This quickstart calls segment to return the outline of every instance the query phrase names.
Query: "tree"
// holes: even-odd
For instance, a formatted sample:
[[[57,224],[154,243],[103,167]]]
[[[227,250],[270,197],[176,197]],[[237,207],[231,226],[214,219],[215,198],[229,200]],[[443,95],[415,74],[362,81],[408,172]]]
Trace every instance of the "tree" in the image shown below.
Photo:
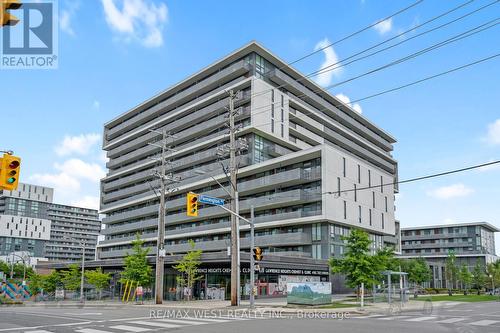
[[[101,268],[100,267],[95,270],[90,270],[85,272],[85,279],[86,277],[88,283],[94,286],[99,293],[99,299],[101,299],[102,295],[102,290],[108,287],[110,283],[111,275],[110,273],[103,273]]]
[[[62,274],[58,271],[54,270],[48,275],[42,275],[41,278],[41,286],[44,291],[48,293],[54,293],[57,288],[58,287],[63,284],[62,279]]]
[[[5,262],[0,260],[0,272],[3,272],[7,277],[10,273],[10,266]]]
[[[143,248],[144,242],[145,241],[141,240],[139,234],[137,234],[136,239],[132,242],[133,248],[132,254],[127,253],[127,255],[124,260],[124,269],[121,273],[121,277],[120,282],[125,283],[128,281],[133,281],[137,283],[142,286],[148,285],[152,279],[152,269],[147,260],[148,248]]]
[[[424,282],[428,282],[432,277],[432,273],[427,263],[424,258],[421,257],[402,261],[402,270],[408,273],[408,281],[414,283],[417,290]],[[415,299],[418,295],[415,292]]]
[[[465,296],[466,295],[467,295],[468,288],[470,284],[472,281],[472,272],[471,274],[468,268],[465,264],[463,264],[459,272],[459,279],[462,284],[462,288]]]
[[[352,288],[356,288],[361,291],[361,306],[364,306],[364,286],[376,283],[382,271],[386,269],[392,262],[391,256],[388,249],[379,250],[375,255],[370,255],[370,248],[371,242],[367,233],[358,229],[352,229],[349,236],[342,238],[347,241],[346,250],[343,259],[330,258],[330,266],[333,273],[340,273],[345,274],[347,285]]]
[[[445,272],[449,296],[453,295],[452,294],[452,290],[456,282],[457,277],[458,273],[458,269],[456,263],[456,257],[453,251],[450,251],[446,259],[445,266]]]
[[[495,261],[497,262],[487,264],[486,269],[487,274],[490,279],[493,291],[500,283],[500,260]]]
[[[35,296],[43,289],[43,277],[37,273],[33,272],[29,277],[28,282],[28,287],[32,295]]]
[[[81,272],[80,268],[78,264],[72,264],[68,266],[68,270],[62,272],[62,281],[66,289],[74,291],[80,290],[79,289],[81,285]]]
[[[186,286],[190,291],[188,298],[189,301],[192,293],[192,289],[195,282],[203,277],[202,275],[198,275],[198,269],[201,263],[201,258],[202,250],[195,250],[195,243],[193,240],[189,240],[189,244],[191,249],[185,254],[181,260],[177,261],[175,266],[172,266],[181,274],[176,277],[177,281],[180,286]]]
[[[472,281],[473,287],[477,290],[477,294],[480,295],[480,292],[483,287],[485,283],[486,275],[485,277],[484,269],[480,263],[481,262],[477,261],[473,271]]]

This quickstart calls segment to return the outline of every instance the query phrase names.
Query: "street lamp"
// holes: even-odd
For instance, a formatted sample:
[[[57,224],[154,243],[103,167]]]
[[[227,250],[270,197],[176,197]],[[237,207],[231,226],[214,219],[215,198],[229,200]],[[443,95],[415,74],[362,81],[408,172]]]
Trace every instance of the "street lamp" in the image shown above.
[[[80,293],[80,303],[84,303],[85,302],[84,291],[84,284],[85,262],[85,257],[86,241],[85,239],[81,240],[76,240],[76,239],[65,236],[64,236],[60,239],[71,241],[72,243],[76,243],[79,244],[82,250],[82,259],[81,272]],[[94,235],[99,236],[99,234],[95,233],[89,233],[72,231],[72,234],[89,235]]]
[[[490,274],[489,277],[491,278],[492,286],[492,295],[494,295],[494,288],[495,290],[494,285],[494,279],[492,274]]]
[[[13,279],[14,269],[14,256],[19,258],[22,260],[23,264],[23,284],[25,283],[26,277],[26,262],[24,257],[16,254],[13,252],[10,254],[12,255],[11,266],[10,279]],[[32,258],[29,255],[28,254],[28,259]]]

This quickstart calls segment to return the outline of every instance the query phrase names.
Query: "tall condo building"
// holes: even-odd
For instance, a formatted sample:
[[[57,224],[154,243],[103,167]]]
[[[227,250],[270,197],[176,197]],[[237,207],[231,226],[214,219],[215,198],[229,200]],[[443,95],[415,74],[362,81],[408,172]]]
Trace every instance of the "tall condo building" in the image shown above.
[[[53,203],[54,190],[52,188],[30,184],[20,183],[18,189],[14,191],[0,191],[0,256],[10,257],[14,252],[14,260],[19,262],[20,258],[16,258],[15,253],[23,253],[22,257],[38,258],[51,261],[80,261],[82,257],[82,248],[84,243],[86,250],[86,260],[94,260],[98,234],[100,230],[100,222],[97,210],[61,205]]]
[[[159,200],[153,189],[159,188],[159,181],[153,174],[160,148],[147,144],[162,139],[157,132],[164,130],[172,135],[169,141],[171,151],[168,156],[170,171],[181,180],[172,185],[177,190],[169,195],[166,206],[166,250],[168,254],[184,253],[189,249],[188,240],[193,240],[198,248],[204,251],[204,264],[208,265],[206,283],[225,283],[229,265],[227,249],[230,244],[230,215],[219,207],[200,205],[198,217],[187,217],[186,212],[186,195],[189,191],[228,199],[227,193],[215,182],[213,177],[228,189],[229,183],[223,169],[229,165],[229,155],[221,153],[229,141],[228,122],[228,91],[238,92],[236,124],[239,147],[237,155],[239,204],[241,214],[249,218],[251,204],[255,207],[256,234],[255,243],[265,251],[259,278],[264,283],[279,283],[293,275],[322,279],[328,278],[327,258],[343,255],[345,244],[341,237],[348,234],[351,228],[361,228],[369,233],[375,248],[383,246],[385,240],[396,239],[395,234],[394,195],[397,190],[397,162],[391,155],[395,139],[389,134],[257,43],[251,42],[240,49],[110,121],[104,125],[103,147],[109,159],[106,176],[101,182],[101,212],[107,215],[103,220],[105,238],[98,246],[98,258],[102,260],[123,258],[130,250],[132,241],[138,233],[155,256]],[[249,252],[249,227],[241,224],[241,251]],[[242,254],[243,267],[247,257]],[[167,255],[167,275],[170,266]]]

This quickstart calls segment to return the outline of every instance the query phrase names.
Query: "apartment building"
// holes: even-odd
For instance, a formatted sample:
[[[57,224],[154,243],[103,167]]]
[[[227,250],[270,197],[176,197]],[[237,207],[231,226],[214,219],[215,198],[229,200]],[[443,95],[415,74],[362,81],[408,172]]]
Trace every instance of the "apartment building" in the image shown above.
[[[18,189],[14,191],[0,191],[0,256],[9,257],[14,253],[15,261],[22,261],[21,257],[16,259],[15,253],[23,253],[31,259],[35,258],[52,261],[80,261],[82,257],[82,244],[85,244],[86,259],[91,260],[95,259],[96,246],[100,225],[99,216],[97,210],[83,208],[57,204],[53,203],[54,189],[47,187],[24,183],[20,183]]]
[[[98,236],[101,226],[97,210],[70,206],[58,204],[50,204],[48,216],[52,223],[50,235],[50,240],[46,245],[46,257],[51,261],[81,261],[82,257],[83,249],[85,249],[85,260],[95,260],[95,256]]]
[[[431,287],[442,288],[446,288],[445,262],[449,253],[454,253],[456,257],[456,264],[460,267],[465,264],[471,272],[478,261],[484,267],[489,263],[498,260],[495,251],[495,244],[494,233],[500,231],[498,228],[486,222],[473,222],[469,223],[465,223],[406,228],[402,228],[401,234],[402,242],[402,258],[412,258],[423,257],[429,265],[432,271]]]
[[[147,144],[161,139],[160,135],[151,129],[165,130],[172,134],[170,160],[171,172],[181,180],[175,184],[176,191],[169,195],[167,203],[165,240],[167,253],[167,279],[166,291],[174,282],[171,257],[189,250],[188,240],[194,240],[197,248],[203,249],[207,273],[205,286],[227,284],[229,276],[230,217],[224,210],[213,206],[200,206],[198,217],[186,217],[185,198],[188,191],[229,199],[213,178],[226,187],[230,185],[222,169],[228,165],[228,156],[217,152],[230,141],[227,124],[228,89],[238,92],[236,124],[238,128],[237,136],[243,144],[238,154],[238,189],[240,197],[240,213],[249,218],[251,204],[255,207],[256,245],[264,249],[264,260],[259,277],[262,283],[276,284],[262,292],[279,292],[284,280],[308,278],[321,280],[328,279],[329,271],[326,260],[332,256],[342,256],[345,246],[341,236],[347,235],[352,227],[368,231],[376,249],[395,236],[394,197],[397,187],[393,184],[397,177],[397,162],[391,154],[396,139],[257,43],[252,42],[105,124],[104,128],[103,147],[109,159],[107,175],[101,182],[101,212],[107,215],[103,220],[105,239],[98,244],[99,265],[119,261],[131,249],[131,242],[138,233],[155,256],[159,199],[153,191],[160,183],[152,174],[157,165],[153,158],[159,155],[159,147]],[[250,246],[248,226],[241,224],[242,265],[244,275]]]

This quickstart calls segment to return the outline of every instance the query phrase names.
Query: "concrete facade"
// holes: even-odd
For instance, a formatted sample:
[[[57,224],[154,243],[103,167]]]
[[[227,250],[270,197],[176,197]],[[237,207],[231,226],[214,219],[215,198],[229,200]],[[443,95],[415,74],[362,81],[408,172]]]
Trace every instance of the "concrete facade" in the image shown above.
[[[498,258],[495,252],[495,244],[494,233],[500,230],[487,222],[474,222],[472,223],[466,223],[443,225],[437,225],[421,227],[403,228],[401,232],[402,246],[402,258],[414,258],[423,257],[429,265],[432,272],[432,279],[430,283],[430,287],[441,288],[446,288],[445,264],[448,253],[453,252],[456,257],[456,264],[460,267],[465,264],[471,272],[478,261],[483,268],[489,263],[496,261]]]
[[[41,258],[53,261],[80,261],[82,256],[81,243],[86,242],[86,259],[91,260],[95,259],[95,251],[100,225],[99,216],[97,210],[54,204],[53,199],[54,192],[52,188],[30,184],[20,183],[18,189],[14,191],[0,191],[0,256],[8,256],[12,253],[19,252],[25,253],[31,258]]]
[[[253,42],[105,124],[102,145],[109,159],[107,176],[101,181],[101,213],[107,214],[103,221],[105,239],[98,244],[98,260],[117,260],[124,257],[137,232],[151,250],[151,254],[156,254],[157,221],[159,200],[151,189],[159,187],[158,180],[151,175],[156,163],[149,158],[157,156],[160,149],[147,143],[160,139],[151,129],[165,129],[175,136],[172,141],[172,172],[182,180],[176,185],[177,191],[170,195],[167,202],[166,227],[166,251],[173,254],[186,252],[189,238],[205,253],[224,253],[230,244],[230,217],[223,209],[211,206],[199,206],[199,217],[186,217],[185,197],[188,191],[227,198],[227,194],[208,176],[213,176],[225,186],[229,185],[220,165],[228,166],[228,157],[219,157],[216,151],[230,140],[226,125],[228,100],[226,90],[242,92],[235,106],[240,109],[235,121],[239,127],[238,137],[245,140],[248,147],[239,153],[238,189],[240,193],[240,214],[249,218],[251,204],[256,208],[256,243],[267,254],[288,257],[301,257],[325,261],[332,256],[342,256],[345,244],[339,237],[348,234],[352,227],[368,231],[376,249],[384,245],[384,236],[395,236],[394,195],[397,190],[397,163],[392,156],[394,138],[258,44]],[[241,251],[249,251],[249,233],[247,225],[241,225]]]

